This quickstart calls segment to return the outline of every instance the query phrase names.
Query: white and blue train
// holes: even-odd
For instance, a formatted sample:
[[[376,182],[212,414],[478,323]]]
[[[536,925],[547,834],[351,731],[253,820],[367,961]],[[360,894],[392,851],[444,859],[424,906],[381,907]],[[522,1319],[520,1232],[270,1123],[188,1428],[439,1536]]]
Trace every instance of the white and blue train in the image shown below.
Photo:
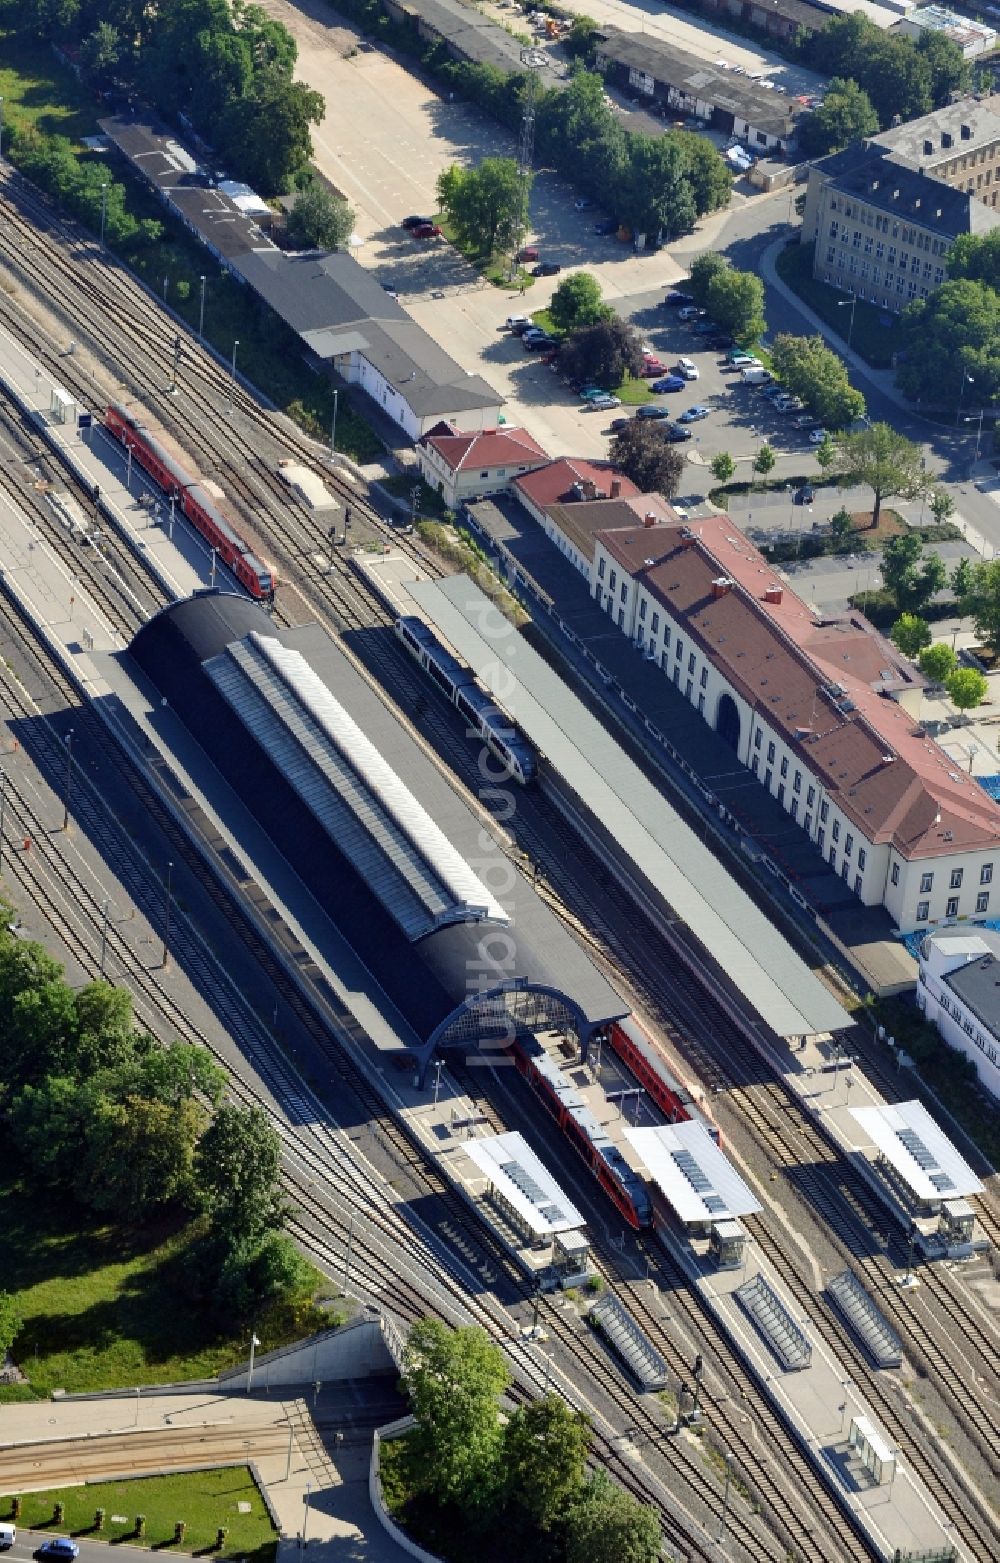
[[[470,729],[478,733],[511,777],[523,785],[531,781],[537,770],[536,755],[530,744],[478,684],[472,671],[443,647],[423,620],[414,616],[399,616],[395,623],[395,633],[403,645],[465,719]]]

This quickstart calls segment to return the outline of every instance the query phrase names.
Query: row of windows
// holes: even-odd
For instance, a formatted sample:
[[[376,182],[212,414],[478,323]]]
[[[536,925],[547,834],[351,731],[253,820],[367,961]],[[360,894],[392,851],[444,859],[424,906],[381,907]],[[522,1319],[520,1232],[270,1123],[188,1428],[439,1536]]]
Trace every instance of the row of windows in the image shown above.
[[[964,1031],[986,1054],[992,1062],[997,1063],[997,1053],[996,1049],[976,1026],[973,1020],[964,1014],[957,1001],[951,1002],[946,994],[941,994],[940,999],[941,1009],[950,1014],[961,1024]]]
[[[976,896],[975,914],[983,914],[989,911],[990,892],[981,892]],[[959,916],[960,897],[954,896],[947,899],[945,917],[950,918],[955,918]],[[919,922],[929,921],[929,901],[923,900],[917,904],[916,919]]]
[[[884,292],[869,291],[864,284],[852,289],[861,301],[869,300],[875,306],[898,312],[902,307],[900,300]],[[835,287],[842,288],[843,284],[838,276],[828,272],[823,275],[822,280]],[[897,281],[897,290],[901,295],[904,291],[904,280],[901,276]],[[909,298],[916,297],[917,288],[912,282],[909,286]],[[928,289],[921,289],[921,296],[927,296]]]
[[[842,201],[834,195],[829,202],[829,210],[841,212],[845,219],[852,218],[879,233],[888,234],[904,243],[937,255],[946,255],[949,247],[948,241],[935,238],[920,229],[900,224],[898,220],[874,212],[871,208]]]
[[[793,820],[798,821],[799,802],[804,778],[800,769],[794,771],[789,811]],[[789,759],[784,755],[779,764],[779,783],[776,796],[780,805],[785,806],[786,787],[785,782],[789,773]],[[772,789],[774,774],[772,767],[776,759],[776,743],[769,740],[766,753],[767,765],[763,779],[768,791]],[[843,878],[848,879],[855,842],[853,833],[847,832],[844,843]],[[754,735],[754,753],[751,760],[751,772],[759,777],[762,731],[758,726]],[[857,855],[857,875],[854,888],[857,894],[861,889],[861,877],[866,869],[867,849],[859,847]],[[806,809],[811,811],[815,804],[817,788],[814,784],[809,784],[806,793]],[[813,825],[813,812],[806,812],[802,822],[804,830],[811,836]],[[827,822],[829,815],[829,801],[822,800],[819,817],[822,824]],[[834,844],[840,841],[841,826],[839,820],[834,820],[831,834]],[[822,853],[825,843],[825,830],[821,828],[817,838],[818,847]],[[836,849],[836,844],[831,849],[830,862],[835,863]]]
[[[964,876],[964,868],[957,868],[950,871],[949,888],[953,890],[957,890],[962,888]],[[992,883],[994,864],[991,862],[981,865],[979,885],[988,885]],[[935,877],[934,871],[924,873],[921,877],[920,888],[920,894],[928,894],[932,891]]]

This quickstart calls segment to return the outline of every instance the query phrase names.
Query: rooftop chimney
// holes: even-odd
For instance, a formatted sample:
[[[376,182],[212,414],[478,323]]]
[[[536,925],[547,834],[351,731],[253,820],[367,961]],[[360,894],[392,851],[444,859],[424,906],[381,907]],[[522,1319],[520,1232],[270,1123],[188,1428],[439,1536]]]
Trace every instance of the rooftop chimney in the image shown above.
[[[695,546],[698,540],[697,534],[689,527],[685,527],[681,529],[680,538],[680,546],[684,548]]]
[[[644,526],[648,528],[655,526],[660,519],[654,511],[647,511],[644,516]]]
[[[777,584],[771,584],[766,589],[764,595],[764,600],[769,603],[780,604],[783,598],[783,588]]]
[[[598,492],[596,484],[591,480],[584,480],[581,484],[583,495],[586,500],[591,501],[596,500],[598,496]]]
[[[722,576],[713,580],[712,585],[712,594],[713,598],[721,598],[730,592],[734,584],[731,578]]]
[[[614,499],[620,498],[621,493],[621,480],[617,478],[611,479],[609,498]]]

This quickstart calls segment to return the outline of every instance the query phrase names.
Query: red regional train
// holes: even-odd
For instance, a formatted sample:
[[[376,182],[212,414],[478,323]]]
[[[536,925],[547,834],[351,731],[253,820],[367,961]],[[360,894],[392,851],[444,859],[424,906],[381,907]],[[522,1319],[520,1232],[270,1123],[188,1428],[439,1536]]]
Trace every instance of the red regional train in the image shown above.
[[[692,1120],[700,1122],[716,1143],[720,1143],[720,1131],[708,1113],[698,1107],[688,1089],[672,1075],[665,1060],[646,1033],[630,1016],[619,1022],[613,1022],[606,1033],[608,1042],[640,1084],[657,1103],[671,1122]]]
[[[193,524],[249,593],[258,600],[273,600],[276,582],[273,568],[261,561],[222,513],[197,478],[193,478],[155,433],[118,403],[107,406],[104,427],[126,448],[149,476],[168,497],[172,496],[184,515]]]
[[[635,1229],[649,1228],[652,1220],[652,1206],[643,1180],[630,1166],[604,1129],[587,1108],[581,1096],[535,1038],[518,1037],[514,1042],[513,1053],[517,1069],[529,1082],[574,1148],[583,1159],[626,1221]]]

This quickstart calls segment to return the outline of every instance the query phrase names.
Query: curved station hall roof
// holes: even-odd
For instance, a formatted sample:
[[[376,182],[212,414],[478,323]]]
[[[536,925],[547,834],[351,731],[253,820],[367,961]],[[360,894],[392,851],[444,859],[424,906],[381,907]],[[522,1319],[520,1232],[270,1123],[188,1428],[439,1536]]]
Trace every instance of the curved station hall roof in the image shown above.
[[[531,1031],[545,1025],[570,1026],[583,1037],[629,1009],[498,847],[491,856],[479,821],[331,638],[318,626],[278,629],[260,606],[243,597],[213,590],[165,608],[134,636],[129,654],[300,878],[428,1051],[435,1045],[502,1046],[512,1024]],[[487,877],[503,884],[502,899],[485,883]]]
[[[825,1033],[849,1026],[852,1020],[787,941],[612,736],[569,687],[466,576],[411,584],[410,595],[531,741],[658,896],[691,931],[769,1027],[783,1037]]]

